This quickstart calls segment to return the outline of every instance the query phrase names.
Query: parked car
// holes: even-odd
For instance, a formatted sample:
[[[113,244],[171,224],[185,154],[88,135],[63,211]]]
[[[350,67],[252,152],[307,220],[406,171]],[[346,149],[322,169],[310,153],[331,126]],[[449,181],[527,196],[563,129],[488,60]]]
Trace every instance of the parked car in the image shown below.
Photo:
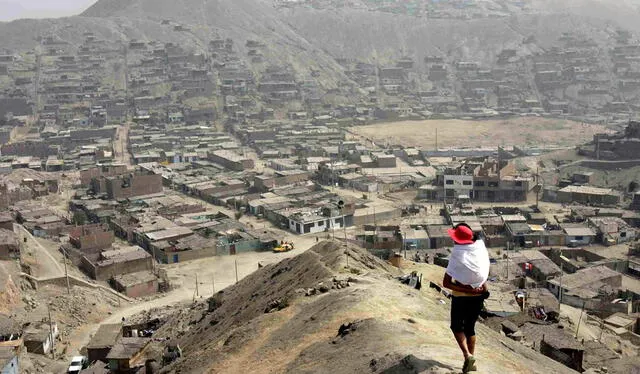
[[[87,368],[88,366],[88,361],[87,357],[83,356],[74,356],[69,366],[67,374],[77,374],[82,370]]]

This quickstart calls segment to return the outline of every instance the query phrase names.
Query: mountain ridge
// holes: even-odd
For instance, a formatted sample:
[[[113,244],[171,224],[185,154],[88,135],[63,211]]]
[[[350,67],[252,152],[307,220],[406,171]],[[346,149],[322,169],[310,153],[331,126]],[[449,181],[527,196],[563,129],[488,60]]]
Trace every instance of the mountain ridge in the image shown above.
[[[448,373],[457,372],[462,364],[462,357],[449,329],[449,301],[438,292],[425,286],[420,290],[413,289],[394,278],[401,272],[358,247],[349,246],[347,251],[341,242],[323,241],[300,255],[263,268],[208,300],[186,307],[177,307],[167,323],[157,331],[155,336],[178,343],[182,348],[184,357],[161,370],[165,373],[181,372],[198,373],[282,373],[286,372],[305,373]],[[575,373],[570,369],[497,333],[486,326],[480,324],[477,328],[479,338],[478,353],[480,373]],[[423,264],[419,270],[424,273],[424,284],[442,277],[444,268]]]

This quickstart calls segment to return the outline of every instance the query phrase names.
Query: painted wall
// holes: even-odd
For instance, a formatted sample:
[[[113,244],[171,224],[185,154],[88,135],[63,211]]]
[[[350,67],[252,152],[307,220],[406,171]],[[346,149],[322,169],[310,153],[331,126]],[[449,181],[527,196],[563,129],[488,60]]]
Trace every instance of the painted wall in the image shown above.
[[[17,356],[11,360],[1,369],[0,374],[19,374],[20,370],[19,369],[19,361]]]

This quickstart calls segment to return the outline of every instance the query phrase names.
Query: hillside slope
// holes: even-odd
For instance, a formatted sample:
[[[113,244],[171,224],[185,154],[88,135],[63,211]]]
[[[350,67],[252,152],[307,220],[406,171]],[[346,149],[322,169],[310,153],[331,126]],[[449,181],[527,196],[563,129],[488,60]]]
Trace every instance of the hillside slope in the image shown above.
[[[216,296],[212,301],[177,311],[156,336],[176,340],[184,350],[184,357],[162,371],[168,373],[388,373],[445,373],[460,372],[461,356],[449,329],[449,301],[428,287],[418,291],[401,284],[394,278],[398,271],[358,248],[349,248],[349,269],[347,273],[343,245],[326,240],[305,253],[260,270]],[[479,373],[571,373],[569,369],[496,333],[484,326],[479,326]],[[306,296],[309,288],[319,289],[315,295]],[[432,268],[434,274],[441,274],[442,269]]]
[[[398,58],[407,55],[418,61],[428,55],[439,55],[457,59],[467,59],[487,63],[495,60],[495,56],[504,48],[517,48],[526,53],[534,53],[553,44],[564,32],[579,32],[605,44],[615,29],[614,18],[621,14],[623,9],[633,10],[633,6],[613,7],[599,17],[584,10],[579,4],[602,4],[594,0],[572,0],[570,5],[558,8],[556,13],[545,12],[545,0],[535,0],[531,4],[533,11],[514,13],[512,17],[470,19],[436,19],[362,10],[353,8],[329,9],[316,9],[312,7],[276,8],[271,0],[100,0],[79,16],[49,20],[22,20],[0,24],[0,48],[21,51],[36,47],[40,38],[53,36],[73,44],[80,44],[85,32],[92,32],[102,39],[125,42],[135,39],[145,41],[174,42],[188,49],[206,52],[209,41],[217,37],[232,38],[241,54],[247,53],[244,42],[249,39],[263,42],[266,46],[264,51],[265,60],[272,64],[289,64],[298,74],[307,75],[313,70],[323,73],[321,83],[328,88],[336,87],[346,80],[343,69],[335,60],[344,57],[390,65]],[[179,23],[189,31],[175,32],[172,27]],[[532,36],[535,43],[522,44]],[[163,19],[173,21],[170,25],[162,24]]]

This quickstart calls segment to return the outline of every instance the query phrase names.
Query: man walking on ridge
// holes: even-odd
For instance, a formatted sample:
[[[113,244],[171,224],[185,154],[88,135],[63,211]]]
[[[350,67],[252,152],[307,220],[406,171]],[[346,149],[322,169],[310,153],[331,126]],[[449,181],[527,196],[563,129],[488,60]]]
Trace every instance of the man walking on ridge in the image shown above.
[[[447,231],[455,243],[443,281],[443,286],[452,291],[451,315],[451,329],[458,344],[464,356],[463,373],[467,373],[471,371],[477,371],[476,360],[474,356],[476,343],[475,324],[483,307],[484,301],[489,295],[486,283],[489,273],[490,262],[488,253],[483,241],[478,239],[469,226],[464,222]]]

